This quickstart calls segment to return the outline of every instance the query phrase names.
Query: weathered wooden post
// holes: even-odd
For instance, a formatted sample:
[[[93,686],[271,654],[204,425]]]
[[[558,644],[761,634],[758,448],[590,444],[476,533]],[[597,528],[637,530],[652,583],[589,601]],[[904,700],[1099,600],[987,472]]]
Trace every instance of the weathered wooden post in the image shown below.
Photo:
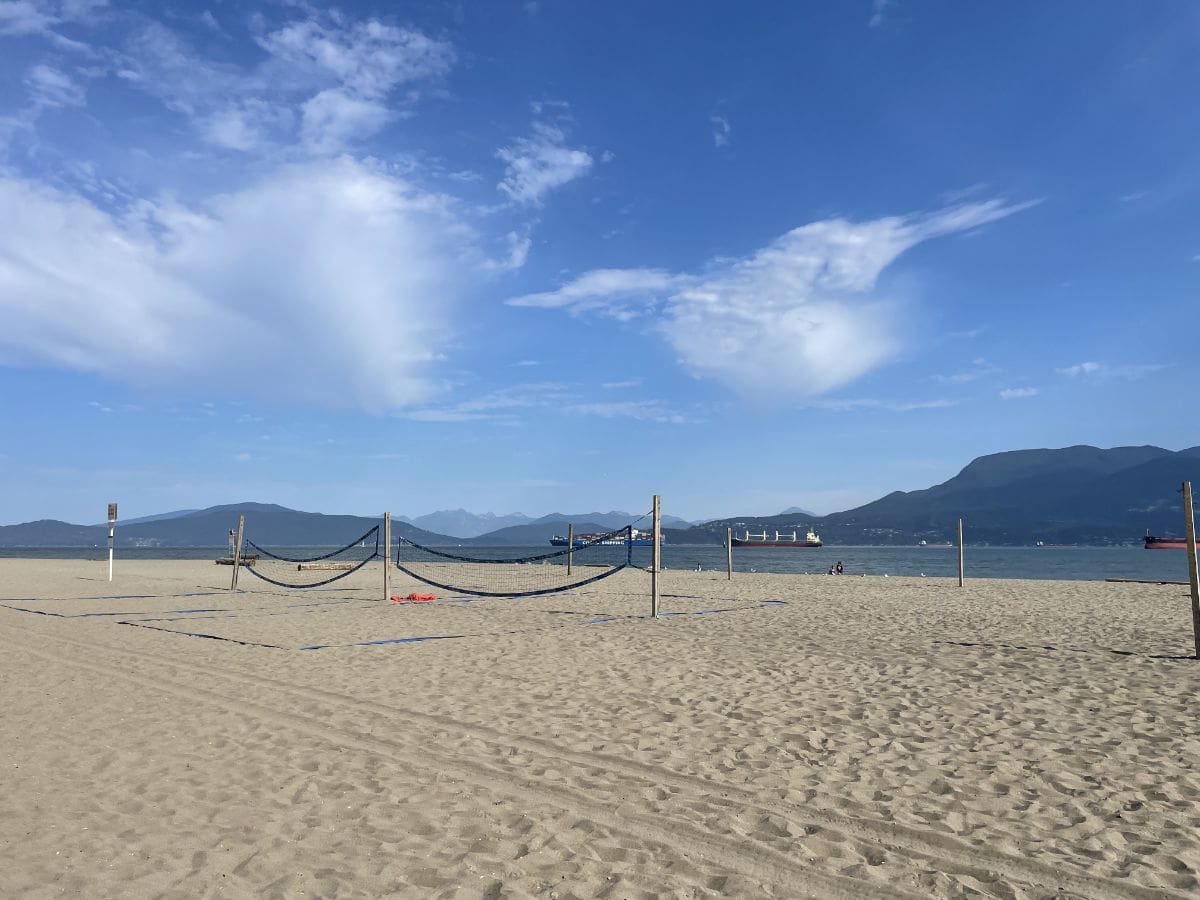
[[[963,521],[960,516],[957,525],[958,561],[958,584],[961,588],[964,584],[964,560],[963,537]]]
[[[654,495],[652,508],[653,512],[652,525],[652,559],[651,563],[652,581],[652,597],[651,614],[653,618],[657,618],[659,614],[659,579],[661,556],[661,499],[659,495]]]
[[[390,558],[391,538],[391,523],[390,512],[385,512],[383,524],[383,540],[384,546],[383,559],[384,563],[383,580],[383,601],[388,602],[390,595],[390,572],[391,562]]]
[[[567,568],[567,574],[569,577],[572,573],[573,559],[573,544],[574,538],[573,523],[568,523],[567,532],[567,552],[566,556]]]
[[[1188,560],[1192,618],[1194,635],[1195,658],[1200,659],[1200,577],[1198,573],[1197,550],[1192,488],[1191,482],[1184,482],[1182,486]]]
[[[239,515],[238,523],[233,554],[233,569],[230,590],[236,589],[241,561],[241,555],[244,532],[244,515]]]
[[[733,568],[732,533],[732,528],[727,526],[726,543],[727,569],[727,580],[731,580]]]

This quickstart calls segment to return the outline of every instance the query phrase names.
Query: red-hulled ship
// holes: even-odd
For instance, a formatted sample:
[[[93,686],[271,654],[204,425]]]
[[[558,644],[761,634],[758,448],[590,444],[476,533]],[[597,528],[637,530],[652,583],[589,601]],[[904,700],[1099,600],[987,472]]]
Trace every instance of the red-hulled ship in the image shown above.
[[[1146,534],[1144,548],[1147,549],[1187,549],[1187,542],[1185,538],[1167,537],[1159,537]]]
[[[732,536],[732,547],[785,547],[789,548],[798,547],[818,548],[822,546],[822,542],[816,533],[809,529],[803,539],[798,536],[798,532],[794,531],[789,535],[776,531],[772,541],[765,530],[760,534],[752,534],[747,530],[743,538]]]

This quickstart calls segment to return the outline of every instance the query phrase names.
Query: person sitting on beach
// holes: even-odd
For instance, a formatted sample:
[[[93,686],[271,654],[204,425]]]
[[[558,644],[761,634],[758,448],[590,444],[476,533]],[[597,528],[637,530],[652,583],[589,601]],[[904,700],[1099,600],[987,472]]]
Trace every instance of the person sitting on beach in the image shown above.
[[[827,574],[830,575],[834,575],[835,573],[835,566],[831,565]]]
[[[839,560],[834,568],[835,573],[838,575],[842,575],[844,572],[843,563]]]

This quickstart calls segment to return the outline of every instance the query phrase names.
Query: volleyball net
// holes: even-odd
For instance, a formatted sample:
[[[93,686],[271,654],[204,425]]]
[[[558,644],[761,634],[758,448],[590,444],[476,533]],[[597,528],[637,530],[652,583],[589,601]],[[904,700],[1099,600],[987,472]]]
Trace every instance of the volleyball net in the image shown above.
[[[552,551],[530,554],[528,547],[501,548],[497,547],[429,547],[400,536],[393,561],[397,569],[415,580],[444,591],[478,597],[515,598],[545,595],[581,588],[633,567],[644,567],[649,564],[650,538],[630,524],[612,531],[556,538],[551,543],[563,542]]]
[[[265,582],[285,588],[315,588],[324,586],[348,577],[364,567],[368,562],[381,556],[380,547],[380,528],[378,524],[343,547],[321,554],[300,556],[272,552],[246,537],[244,543],[259,557],[250,565],[246,565],[244,570]],[[249,559],[251,554],[243,554]]]

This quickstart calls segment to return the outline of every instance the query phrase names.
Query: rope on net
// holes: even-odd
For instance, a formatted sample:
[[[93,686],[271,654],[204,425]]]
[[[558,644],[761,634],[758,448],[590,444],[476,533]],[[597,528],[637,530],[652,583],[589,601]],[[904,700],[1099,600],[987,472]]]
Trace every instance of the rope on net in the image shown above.
[[[404,537],[399,538],[394,563],[398,570],[420,582],[447,591],[474,596],[515,598],[538,596],[562,592],[585,586],[611,576],[633,565],[633,526],[628,525],[610,532],[589,537],[575,546],[570,546],[547,553],[508,558],[475,557],[452,553],[420,545]],[[610,565],[605,571],[551,586],[518,590],[515,585],[507,590],[486,589],[480,586],[467,586],[416,571],[411,560],[407,566],[401,556],[406,547],[450,563],[499,566],[543,564],[532,570],[527,568],[520,571],[529,581],[538,575],[545,576],[551,574],[543,568],[549,561],[564,560],[564,565],[554,567],[566,575],[565,557],[569,554],[577,555],[584,551],[609,546],[623,534],[624,560]]]
[[[261,547],[246,537],[244,542],[252,547],[261,554],[280,561],[301,563],[306,562],[314,562],[329,559],[363,542],[374,534],[376,543],[376,552],[378,552],[379,528],[377,524],[361,536],[348,544],[329,553],[322,555],[310,557],[299,557],[295,558],[275,554]]]
[[[300,583],[282,581],[271,577],[258,570],[257,566],[247,566],[246,570],[259,579],[274,585],[291,589],[304,589],[321,587],[352,575],[374,559],[381,557],[380,548],[379,526],[375,526],[359,538],[332,552],[316,556],[295,558],[278,555],[264,549],[248,539],[244,542],[272,561],[302,564],[328,560],[362,544],[373,535],[374,545],[370,553],[351,568],[319,581]]]
[[[626,534],[625,542],[630,540],[633,526],[623,526],[622,528],[590,538],[573,548],[569,547],[547,553],[517,558],[498,558],[494,559],[457,555],[418,544],[406,538],[400,537],[399,541],[423,552],[452,561],[474,563],[519,564],[537,562],[564,557],[569,553],[577,553],[588,548],[602,544],[607,541],[613,541],[618,535]]]

